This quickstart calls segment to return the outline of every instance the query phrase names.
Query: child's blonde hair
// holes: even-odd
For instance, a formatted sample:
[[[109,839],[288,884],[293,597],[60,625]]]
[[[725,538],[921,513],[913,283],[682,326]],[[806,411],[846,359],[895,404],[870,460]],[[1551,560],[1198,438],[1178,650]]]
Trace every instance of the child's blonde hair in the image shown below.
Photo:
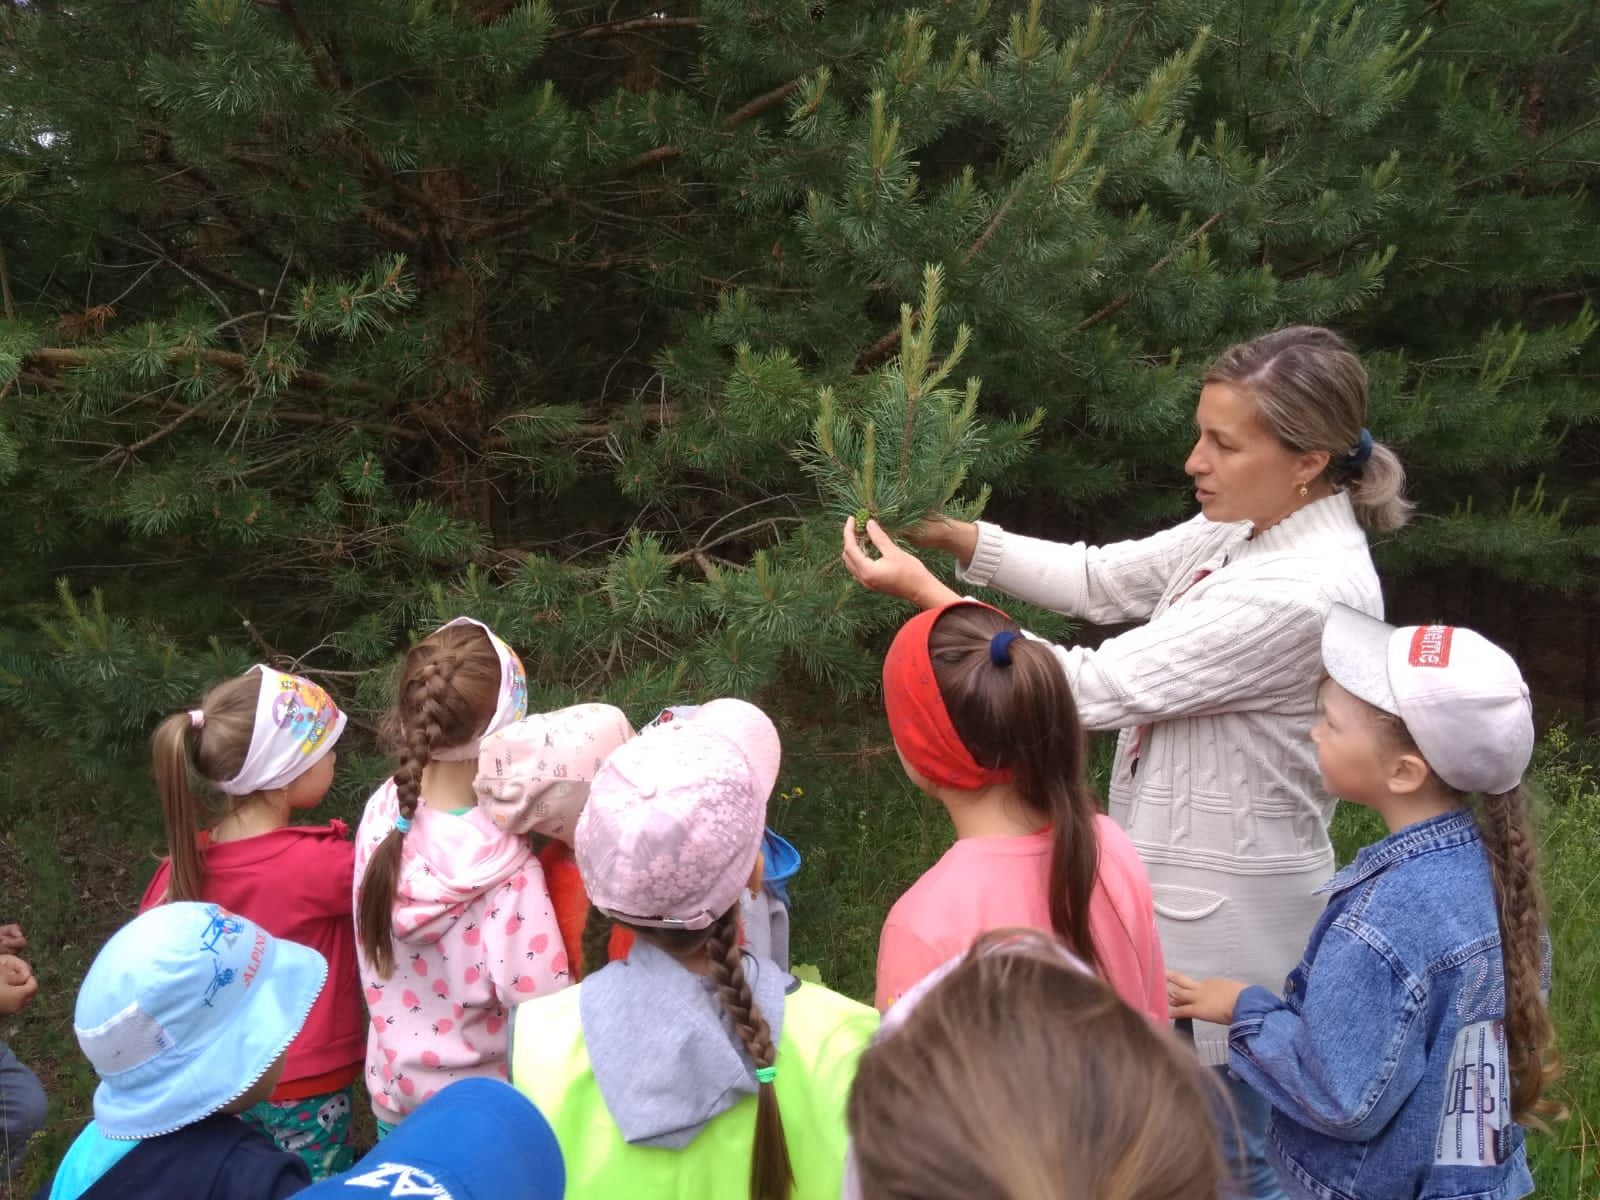
[[[198,709],[165,717],[152,736],[153,772],[162,807],[168,855],[171,863],[168,900],[199,900],[204,880],[204,863],[195,839],[200,827],[199,807],[189,781],[191,769],[214,785],[235,778],[243,768],[251,743],[263,676],[256,670],[214,686],[206,693]],[[243,798],[235,798],[229,808],[237,807]]]
[[[1215,1114],[1226,1104],[1193,1052],[1123,1003],[1105,983],[1068,958],[1041,932],[1010,930],[986,933],[962,961],[918,999],[897,1030],[886,1032],[861,1057],[847,1110],[861,1200],[971,1200],[1051,1200],[1067,1193],[1090,1200],[1216,1200],[1225,1175]]]

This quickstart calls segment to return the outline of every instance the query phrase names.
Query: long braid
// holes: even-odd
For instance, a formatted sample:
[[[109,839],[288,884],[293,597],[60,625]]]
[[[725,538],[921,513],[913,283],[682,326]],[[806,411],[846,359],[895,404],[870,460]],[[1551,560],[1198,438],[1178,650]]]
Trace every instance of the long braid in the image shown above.
[[[757,1068],[773,1068],[778,1053],[768,1023],[758,1009],[743,966],[743,956],[738,937],[738,908],[733,908],[711,926],[707,952],[710,974],[737,1037]],[[750,1182],[750,1200],[788,1200],[795,1182],[774,1083],[758,1081],[758,1098]]]
[[[1504,966],[1506,1043],[1511,1075],[1512,1116],[1520,1123],[1543,1127],[1545,1118],[1558,1117],[1562,1111],[1559,1102],[1541,1097],[1561,1071],[1554,1030],[1544,998],[1545,920],[1526,790],[1520,785],[1508,793],[1483,796],[1477,822],[1488,853],[1497,899]]]
[[[456,663],[447,658],[427,662],[403,684],[399,705],[403,731],[394,778],[400,818],[410,822],[420,801],[423,774],[436,747],[444,742],[444,725],[450,721],[453,695],[451,685]],[[364,875],[357,908],[358,936],[363,952],[382,979],[393,975],[395,958],[391,933],[392,911],[402,857],[404,832],[394,827],[374,851]]]

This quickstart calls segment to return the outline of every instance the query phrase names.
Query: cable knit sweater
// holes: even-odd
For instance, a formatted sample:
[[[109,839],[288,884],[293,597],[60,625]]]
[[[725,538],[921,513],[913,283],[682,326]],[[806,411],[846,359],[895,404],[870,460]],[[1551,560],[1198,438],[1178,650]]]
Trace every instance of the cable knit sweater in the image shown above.
[[[1029,602],[1098,624],[1146,622],[1095,647],[1055,647],[1087,728],[1121,729],[1109,795],[1109,813],[1129,833],[1149,871],[1166,965],[1196,977],[1225,976],[1277,990],[1299,958],[1324,902],[1312,893],[1332,874],[1333,854],[1327,831],[1334,802],[1324,793],[1309,732],[1316,715],[1322,625],[1335,601],[1381,617],[1383,600],[1365,536],[1344,493],[1308,505],[1252,539],[1249,523],[1219,524],[1200,517],[1145,539],[1097,547],[1024,538],[983,522],[964,582],[1001,590]],[[1227,1062],[1227,1028],[1196,1023],[1196,1044],[1206,1063]]]

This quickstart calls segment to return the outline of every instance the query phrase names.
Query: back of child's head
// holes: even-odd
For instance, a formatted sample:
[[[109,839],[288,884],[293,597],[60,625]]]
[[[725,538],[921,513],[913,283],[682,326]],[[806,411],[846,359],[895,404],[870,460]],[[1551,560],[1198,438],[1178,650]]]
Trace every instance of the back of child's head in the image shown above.
[[[321,687],[306,679],[258,664],[242,675],[210,688],[197,708],[165,718],[152,736],[153,768],[162,807],[171,871],[168,896],[176,901],[200,898],[204,867],[195,839],[199,824],[198,804],[190,785],[190,770],[235,800],[286,786],[323,759],[342,735],[346,718]]]
[[[1560,1071],[1554,1031],[1545,1001],[1546,925],[1528,793],[1523,783],[1536,740],[1530,693],[1515,660],[1505,651],[1471,629],[1441,625],[1396,628],[1343,605],[1336,605],[1323,631],[1323,659],[1331,680],[1371,710],[1378,733],[1395,749],[1415,753],[1439,782],[1472,808],[1486,851],[1496,894],[1504,966],[1505,1026],[1513,1118],[1531,1123],[1559,1111],[1559,1104],[1540,1099]]]
[[[1089,906],[1098,867],[1097,804],[1087,782],[1085,736],[1067,678],[1047,644],[1024,636],[1015,622],[997,609],[975,602],[958,602],[911,617],[894,639],[884,665],[885,707],[896,744],[908,767],[934,786],[970,792],[1003,783],[1013,783],[1021,797],[1052,829],[1049,908],[1053,930],[1080,956],[1097,966],[1101,962],[1089,930]]]
[[[394,971],[394,952],[390,935],[391,913],[400,867],[403,840],[421,798],[423,773],[431,762],[477,760],[480,738],[524,717],[526,710],[526,681],[520,661],[505,643],[486,626],[470,618],[457,618],[431,633],[408,651],[397,682],[395,703],[385,723],[385,732],[396,749],[397,763],[393,778],[400,815],[395,826],[373,852],[361,884],[357,910],[357,934],[364,955],[385,979]]]
[[[101,1080],[94,1097],[95,1118],[102,1134],[112,1139],[141,1139],[175,1131],[223,1110],[246,1095],[280,1059],[299,1032],[327,977],[327,964],[316,950],[274,937],[246,919],[210,904],[175,902],[147,910],[114,934],[93,961],[78,994],[73,1024],[80,1044]]]
[[[1224,1173],[1215,1115],[1221,1097],[1190,1050],[1135,1011],[1046,934],[1018,930],[987,933],[965,957],[920,983],[891,1009],[875,1042],[860,1059],[847,1110],[852,1145],[844,1195],[855,1200],[1049,1200],[1067,1194],[1087,1200],[1208,1200],[1219,1196]]]
[[[597,774],[577,826],[575,849],[579,869],[595,907],[680,958],[705,949],[709,974],[735,1036],[755,1066],[758,1098],[750,1184],[751,1200],[786,1200],[794,1183],[775,1087],[777,1045],[746,976],[738,931],[739,897],[755,873],[763,835],[767,804],[776,782],[781,752],[777,730],[759,709],[740,700],[718,699],[699,707],[690,718],[647,730],[612,752]]]

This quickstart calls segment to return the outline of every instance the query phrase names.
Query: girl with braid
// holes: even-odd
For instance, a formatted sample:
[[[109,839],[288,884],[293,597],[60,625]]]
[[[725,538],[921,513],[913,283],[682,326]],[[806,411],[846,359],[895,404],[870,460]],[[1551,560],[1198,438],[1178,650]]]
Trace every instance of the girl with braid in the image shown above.
[[[365,1075],[381,1137],[437,1090],[466,1075],[507,1076],[508,1014],[513,1003],[566,985],[570,968],[540,866],[524,838],[500,827],[474,801],[480,739],[525,716],[528,692],[522,666],[508,646],[478,621],[458,617],[412,648],[401,670],[390,732],[399,748],[397,770],[369,799],[356,839],[354,914],[362,977],[370,1014]]]
[[[1398,629],[1338,605],[1324,631],[1321,718],[1311,734],[1328,791],[1379,812],[1391,831],[1321,889],[1330,897],[1303,958],[1285,981],[1283,997],[1234,981],[1168,974],[1173,1013],[1229,1025],[1229,1067],[1272,1104],[1271,1149],[1283,1187],[1290,1196],[1513,1200],[1533,1191],[1521,1127],[1555,1114],[1558,1106],[1541,1098],[1559,1069],[1547,1007],[1548,949],[1523,777],[1535,736],[1528,691],[1512,657],[1471,630],[1436,625]]]
[[[576,827],[574,852],[593,905],[636,935],[631,954],[585,978],[578,987],[519,1006],[513,1019],[512,1082],[546,1114],[563,1148],[570,1194],[588,1197],[766,1200],[838,1197],[846,1148],[845,1105],[857,1058],[877,1025],[875,1012],[817,985],[796,981],[772,961],[740,948],[740,896],[761,885],[763,824],[781,759],[778,733],[762,711],[742,701],[719,698],[669,725],[651,728],[612,751],[596,775]]]

